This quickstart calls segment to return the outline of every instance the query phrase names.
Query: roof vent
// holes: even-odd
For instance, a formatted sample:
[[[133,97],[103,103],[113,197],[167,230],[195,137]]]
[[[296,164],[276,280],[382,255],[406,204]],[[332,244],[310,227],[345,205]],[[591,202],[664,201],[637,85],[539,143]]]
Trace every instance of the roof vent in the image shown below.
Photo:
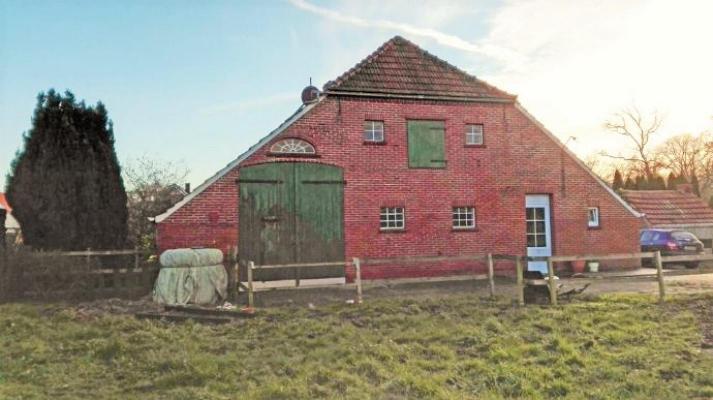
[[[312,85],[311,78],[310,79],[310,85],[304,88],[301,94],[301,99],[303,104],[307,104],[315,102],[318,98],[320,93],[319,89]]]

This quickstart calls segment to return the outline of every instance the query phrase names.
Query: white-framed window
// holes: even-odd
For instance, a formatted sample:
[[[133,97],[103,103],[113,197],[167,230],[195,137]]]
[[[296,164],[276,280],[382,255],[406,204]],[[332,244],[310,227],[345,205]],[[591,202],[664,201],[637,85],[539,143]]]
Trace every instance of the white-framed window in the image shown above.
[[[404,207],[381,207],[380,214],[380,230],[403,230],[405,226],[405,214]]]
[[[596,228],[600,226],[600,217],[599,208],[597,207],[589,207],[588,210],[588,227],[592,228]]]
[[[483,125],[481,124],[467,124],[465,132],[465,145],[484,145],[484,140]]]
[[[453,229],[473,229],[476,227],[475,214],[475,207],[452,207],[452,225]]]
[[[270,149],[270,153],[281,154],[316,154],[316,151],[313,145],[303,140],[292,138],[281,140],[272,145]]]
[[[384,125],[383,121],[368,120],[364,122],[363,139],[365,142],[369,142],[378,143],[384,142]]]

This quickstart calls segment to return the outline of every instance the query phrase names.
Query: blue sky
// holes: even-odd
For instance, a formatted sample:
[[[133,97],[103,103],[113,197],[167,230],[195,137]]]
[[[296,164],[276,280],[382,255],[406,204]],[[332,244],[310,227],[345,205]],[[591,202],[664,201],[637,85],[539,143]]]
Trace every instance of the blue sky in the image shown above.
[[[311,77],[318,87],[349,68],[397,33],[452,63],[520,97],[521,102],[560,137],[578,136],[572,148],[582,156],[603,146],[616,146],[616,140],[601,141],[601,122],[615,110],[633,102],[642,107],[663,110],[668,117],[662,137],[684,131],[696,133],[710,128],[713,111],[713,63],[707,41],[713,34],[704,16],[713,14],[707,2],[680,3],[651,1],[577,3],[550,1],[505,2],[373,0],[328,2],[308,0],[264,1],[25,1],[1,0],[0,5],[0,173],[4,178],[16,150],[21,146],[21,134],[28,129],[37,93],[48,89],[69,90],[88,102],[104,101],[114,123],[118,157],[122,163],[143,155],[184,164],[191,172],[188,179],[195,187],[279,124],[300,105],[299,94]],[[665,36],[661,29],[663,25],[670,27]]]

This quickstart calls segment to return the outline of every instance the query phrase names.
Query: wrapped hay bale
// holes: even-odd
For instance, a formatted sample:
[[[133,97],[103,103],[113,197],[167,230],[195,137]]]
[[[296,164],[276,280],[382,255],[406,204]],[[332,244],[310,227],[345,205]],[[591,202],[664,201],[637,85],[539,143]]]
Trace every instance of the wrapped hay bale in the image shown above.
[[[160,256],[159,260],[162,267],[196,267],[211,266],[223,263],[223,255],[222,251],[218,249],[205,248],[203,249],[173,249],[164,251]]]
[[[225,269],[222,264],[223,256],[222,251],[215,249],[176,249],[165,251],[160,257],[161,270],[154,286],[153,298],[156,303],[175,305],[196,304],[203,305],[214,304],[227,298],[227,289],[228,279]]]

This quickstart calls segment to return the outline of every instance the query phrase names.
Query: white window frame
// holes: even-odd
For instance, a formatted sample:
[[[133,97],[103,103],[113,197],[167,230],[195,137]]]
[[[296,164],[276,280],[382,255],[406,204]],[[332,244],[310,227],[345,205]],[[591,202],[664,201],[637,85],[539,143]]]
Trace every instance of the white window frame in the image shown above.
[[[270,153],[275,154],[303,154],[312,155],[316,154],[316,150],[312,144],[304,140],[296,138],[287,138],[277,142],[272,145],[270,149]]]
[[[385,140],[384,129],[384,125],[383,121],[375,120],[365,120],[363,129],[362,138],[364,142],[373,143],[383,143]]]
[[[600,227],[600,212],[599,207],[590,207],[588,208],[587,219],[588,227],[591,228],[596,228]]]
[[[465,145],[480,146],[484,145],[484,126],[481,124],[467,124],[465,134]],[[479,137],[480,141],[476,143],[476,139]]]
[[[452,228],[455,230],[461,230],[476,229],[476,218],[475,207],[469,206],[453,206],[452,209]],[[460,224],[465,221],[465,225]]]
[[[405,207],[399,206],[394,207],[380,207],[380,230],[384,231],[405,230]],[[390,219],[391,216],[395,217],[392,219]],[[385,222],[386,226],[383,226]]]

